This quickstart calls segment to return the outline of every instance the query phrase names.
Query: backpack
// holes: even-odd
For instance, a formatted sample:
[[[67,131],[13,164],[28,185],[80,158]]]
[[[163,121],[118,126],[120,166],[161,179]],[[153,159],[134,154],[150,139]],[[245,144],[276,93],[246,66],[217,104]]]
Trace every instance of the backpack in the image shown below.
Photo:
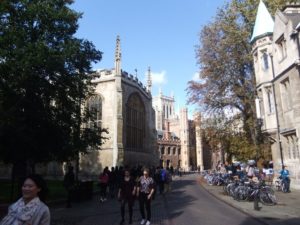
[[[160,177],[161,181],[164,181],[162,182],[166,181],[166,172],[163,168],[163,170],[161,170],[161,176]]]

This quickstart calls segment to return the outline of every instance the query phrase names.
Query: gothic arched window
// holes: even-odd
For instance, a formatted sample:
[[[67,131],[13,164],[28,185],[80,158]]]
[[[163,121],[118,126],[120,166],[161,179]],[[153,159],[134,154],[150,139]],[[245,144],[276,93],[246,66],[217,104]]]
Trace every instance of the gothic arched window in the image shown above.
[[[141,151],[143,148],[143,141],[145,134],[145,110],[144,105],[139,95],[137,94],[132,94],[129,98],[127,103],[126,106],[126,146],[127,150],[136,151]]]
[[[102,117],[102,100],[100,96],[98,95],[93,95],[95,96],[91,96],[87,101],[87,109],[90,116],[90,118],[88,121],[88,127],[91,128],[97,127],[101,127]]]

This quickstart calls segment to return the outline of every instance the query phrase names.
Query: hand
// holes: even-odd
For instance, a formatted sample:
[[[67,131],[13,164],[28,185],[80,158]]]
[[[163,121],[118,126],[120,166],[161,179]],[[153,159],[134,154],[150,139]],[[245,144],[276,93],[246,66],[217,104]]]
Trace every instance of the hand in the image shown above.
[[[152,196],[152,194],[150,194],[147,196],[148,200],[150,200]]]
[[[132,193],[133,197],[135,194],[135,190],[133,190]]]
[[[139,192],[137,190],[136,196],[139,197]]]

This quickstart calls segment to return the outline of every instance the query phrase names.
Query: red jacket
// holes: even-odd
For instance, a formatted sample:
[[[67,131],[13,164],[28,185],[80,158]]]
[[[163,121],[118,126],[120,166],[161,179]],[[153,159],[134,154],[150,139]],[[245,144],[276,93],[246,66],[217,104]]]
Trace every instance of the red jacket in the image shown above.
[[[101,175],[100,173],[99,179],[100,183],[102,183],[107,184],[109,180],[109,178],[108,174],[104,173],[102,173]]]

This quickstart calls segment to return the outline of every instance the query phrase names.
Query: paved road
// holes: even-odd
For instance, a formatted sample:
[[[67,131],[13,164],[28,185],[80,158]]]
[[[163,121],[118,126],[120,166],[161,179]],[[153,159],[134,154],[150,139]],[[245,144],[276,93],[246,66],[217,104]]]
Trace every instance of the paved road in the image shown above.
[[[217,199],[206,191],[206,190],[197,183],[197,175],[188,175],[177,179],[173,182],[172,191],[164,196],[158,195],[152,205],[152,225],[261,225],[263,224],[255,220]],[[73,204],[72,209],[66,209],[62,207],[57,207],[52,209],[52,225],[58,225],[118,225],[120,220],[119,203],[115,200],[110,200],[104,203],[100,203],[96,196],[92,201]],[[134,212],[133,225],[138,225],[140,221],[140,216],[137,203],[134,208]]]
[[[193,175],[182,177],[178,182],[174,182],[174,188],[173,190],[166,199],[167,210],[169,214],[170,224],[175,225],[261,225],[261,223],[255,220],[217,199],[210,194],[202,187],[197,183],[197,178]]]

